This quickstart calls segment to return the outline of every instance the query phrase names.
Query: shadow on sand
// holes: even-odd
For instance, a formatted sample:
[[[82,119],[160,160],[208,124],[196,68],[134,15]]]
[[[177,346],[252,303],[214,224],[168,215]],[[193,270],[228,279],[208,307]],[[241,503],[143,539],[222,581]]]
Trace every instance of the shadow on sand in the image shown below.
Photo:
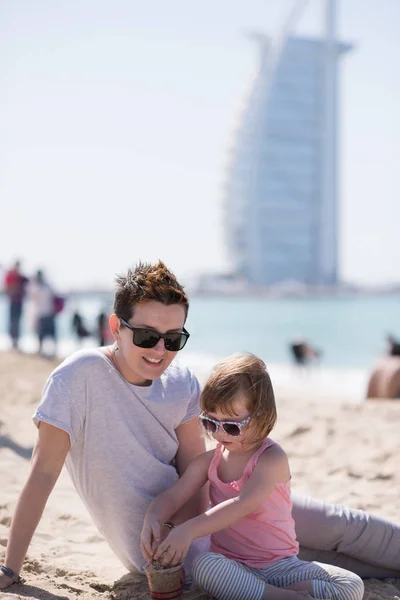
[[[65,581],[57,581],[57,576],[52,581],[53,585],[60,589],[60,593],[48,591],[44,588],[29,584],[13,585],[0,593],[0,597],[9,600],[13,600],[13,598],[26,598],[42,600],[71,600],[71,598],[100,598],[104,600],[150,600],[151,596],[148,590],[147,582],[145,576],[139,573],[128,573],[110,585],[93,581],[94,582],[75,582],[72,584]],[[183,600],[206,600],[210,597],[198,590],[185,591],[182,596]]]
[[[19,598],[36,598],[42,600],[70,600],[70,596],[62,595],[55,594],[47,591],[42,588],[36,586],[30,585],[13,585],[2,592],[0,590],[0,598],[8,599],[11,600],[13,596],[17,596]]]
[[[0,448],[7,448],[11,450],[21,457],[26,459],[30,459],[33,451],[33,447],[24,447],[18,444],[8,437],[0,434]]]

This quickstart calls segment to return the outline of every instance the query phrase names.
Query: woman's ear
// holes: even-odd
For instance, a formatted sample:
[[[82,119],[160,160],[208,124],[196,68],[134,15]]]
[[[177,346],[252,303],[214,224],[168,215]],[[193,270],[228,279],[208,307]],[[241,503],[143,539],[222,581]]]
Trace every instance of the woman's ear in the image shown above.
[[[114,340],[118,342],[120,338],[120,321],[116,314],[112,313],[109,319],[110,330],[114,339]]]

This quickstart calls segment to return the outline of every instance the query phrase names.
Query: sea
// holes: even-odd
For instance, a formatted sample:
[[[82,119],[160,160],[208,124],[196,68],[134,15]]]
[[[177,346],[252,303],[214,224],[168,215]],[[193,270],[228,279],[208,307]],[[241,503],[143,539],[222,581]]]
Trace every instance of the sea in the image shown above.
[[[265,360],[275,386],[281,393],[325,399],[345,399],[356,402],[364,400],[369,374],[374,364],[386,351],[386,336],[389,332],[400,338],[400,294],[350,295],[330,297],[273,298],[248,296],[206,295],[192,296],[186,327],[191,336],[185,348],[178,357],[204,378],[218,359],[235,352],[246,351],[253,352]],[[88,328],[94,330],[96,317],[102,310],[110,311],[112,306],[112,293],[75,293],[68,295],[64,310],[58,317],[58,355],[64,357],[83,346],[74,337],[71,324],[73,312],[78,311],[82,315]],[[293,365],[289,347],[290,341],[299,337],[305,338],[321,351],[321,359],[313,367],[302,369]],[[27,306],[23,317],[21,347],[24,352],[36,352],[36,342]],[[7,299],[0,295],[0,348],[10,348],[7,332]],[[84,340],[84,347],[96,346],[95,337]]]

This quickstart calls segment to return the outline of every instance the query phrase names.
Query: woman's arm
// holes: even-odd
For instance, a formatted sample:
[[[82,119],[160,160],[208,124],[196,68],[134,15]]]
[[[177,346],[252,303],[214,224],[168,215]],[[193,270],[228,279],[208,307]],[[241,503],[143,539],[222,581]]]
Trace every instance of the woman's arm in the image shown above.
[[[176,456],[176,468],[181,478],[188,467],[197,457],[206,452],[205,442],[199,421],[197,417],[181,425],[176,429],[176,433],[179,444]],[[209,496],[208,483],[207,483],[193,495],[187,503],[181,507],[177,513],[172,516],[172,520],[175,524],[179,524],[205,512],[209,505]]]
[[[183,474],[174,485],[157,496],[150,504],[145,517],[141,537],[141,547],[143,556],[147,560],[152,559],[154,553],[160,541],[160,528],[163,523],[168,521],[205,485],[208,479],[208,470],[214,451],[209,451],[199,456],[192,462],[188,466]]]
[[[287,456],[279,446],[272,446],[262,454],[253,473],[237,497],[227,500],[208,510],[203,514],[192,519],[172,530],[168,536],[160,545],[154,556],[155,560],[160,559],[163,564],[177,564],[182,561],[190,545],[193,540],[226,528],[236,523],[246,516],[255,511],[270,494],[277,483],[289,481],[290,473]]]
[[[39,428],[38,439],[33,452],[31,471],[19,497],[12,521],[6,554],[5,565],[15,572],[19,573],[30,542],[39,522],[48,498],[58,478],[70,447],[69,435],[64,431],[42,421]],[[4,589],[12,583],[11,579],[0,573],[0,589]]]

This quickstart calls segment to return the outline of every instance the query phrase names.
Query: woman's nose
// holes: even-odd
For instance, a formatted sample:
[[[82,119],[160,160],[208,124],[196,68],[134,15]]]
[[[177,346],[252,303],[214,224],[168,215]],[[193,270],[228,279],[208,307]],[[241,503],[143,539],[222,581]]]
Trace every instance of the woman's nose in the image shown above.
[[[164,340],[163,338],[160,338],[156,345],[152,349],[160,353],[164,353],[165,349],[165,345]]]

